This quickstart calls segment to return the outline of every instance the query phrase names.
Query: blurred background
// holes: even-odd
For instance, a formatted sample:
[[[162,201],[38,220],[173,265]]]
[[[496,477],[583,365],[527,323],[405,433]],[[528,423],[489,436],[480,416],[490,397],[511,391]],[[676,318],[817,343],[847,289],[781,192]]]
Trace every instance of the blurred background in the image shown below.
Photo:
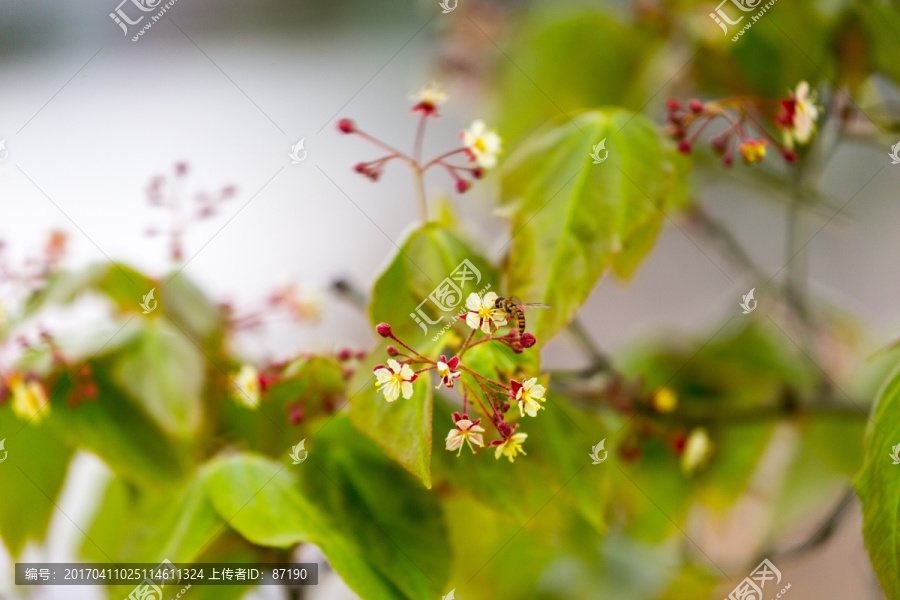
[[[412,178],[405,169],[391,167],[376,185],[352,172],[352,164],[378,156],[374,148],[338,134],[335,120],[346,116],[380,139],[407,149],[415,129],[407,96],[433,79],[442,82],[451,97],[426,139],[426,156],[453,146],[459,132],[477,117],[487,119],[512,145],[545,120],[585,105],[622,104],[664,124],[666,98],[713,94],[711,79],[726,82],[731,89],[782,97],[802,76],[827,83],[842,73],[837,57],[847,50],[840,39],[815,40],[816,23],[804,21],[807,10],[831,19],[845,7],[844,2],[778,3],[738,43],[732,43],[706,15],[716,7],[701,2],[532,2],[459,0],[459,10],[443,15],[437,3],[420,1],[180,0],[135,43],[109,18],[116,1],[7,0],[0,5],[0,135],[9,154],[0,166],[0,238],[13,261],[26,259],[54,229],[68,233],[67,267],[115,259],[159,277],[172,268],[166,236],[147,233],[168,226],[169,215],[147,201],[154,176],[172,177],[179,163],[187,168],[175,193],[187,198],[233,186],[235,191],[214,216],[188,229],[184,238],[185,274],[218,301],[231,303],[238,312],[255,310],[279,286],[294,284],[319,318],[272,322],[238,340],[247,359],[276,360],[304,352],[370,347],[374,340],[367,317],[330,287],[340,279],[367,290],[413,223]],[[885,137],[883,148],[844,139],[820,176],[828,200],[802,213],[809,287],[822,306],[852,318],[858,353],[838,366],[851,372],[900,331],[895,257],[900,253],[900,205],[895,201],[900,167],[882,169],[894,140]],[[742,294],[766,283],[734,262],[688,218],[665,225],[655,249],[630,281],[604,277],[580,315],[593,341],[612,354],[641,342],[686,332],[706,336],[737,311]],[[763,273],[773,276],[785,265],[787,205],[770,189],[751,183],[742,165],[728,172],[700,156],[693,189],[705,212],[729,227]],[[825,544],[780,564],[795,599],[880,597],[863,543],[859,503],[854,501]],[[45,543],[28,545],[22,560],[71,560],[77,555],[79,524],[90,520],[107,469],[99,459],[80,453],[68,474]],[[758,543],[743,525],[759,516],[766,491],[766,466],[783,458],[776,449],[762,459],[751,494],[724,518],[695,514],[691,535],[708,555],[738,561],[740,546]],[[425,181],[431,198],[446,198],[474,239],[485,240],[484,256],[496,259],[509,237],[506,222],[492,213],[498,184],[491,177],[464,195],[456,194],[449,179],[436,173]],[[594,13],[624,23],[623,29],[573,25],[566,47],[542,48],[543,26]],[[793,541],[805,541],[841,496],[834,485],[831,495],[789,527]],[[861,109],[879,114],[896,99],[894,85],[876,79],[862,85]],[[579,361],[573,340],[562,334],[541,356],[548,369]],[[14,592],[29,598],[101,598],[102,589],[36,588]],[[354,598],[331,573],[308,598]],[[10,558],[0,550],[0,596],[12,597]],[[309,157],[293,165],[289,151],[301,139]],[[281,597],[273,588],[247,597]],[[68,316],[58,327],[78,327]],[[559,82],[579,81],[571,90]]]

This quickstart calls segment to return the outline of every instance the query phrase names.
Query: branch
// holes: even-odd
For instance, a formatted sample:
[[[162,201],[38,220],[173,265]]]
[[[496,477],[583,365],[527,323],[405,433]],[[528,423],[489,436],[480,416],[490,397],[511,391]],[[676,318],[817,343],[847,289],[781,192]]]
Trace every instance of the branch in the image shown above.
[[[700,232],[718,244],[732,262],[737,264],[752,275],[755,280],[766,281],[770,278],[752,259],[737,240],[722,222],[714,219],[699,205],[694,205],[686,215],[690,224],[697,226]]]
[[[589,360],[589,365],[586,369],[575,372],[578,378],[588,378],[593,375],[598,373],[612,371],[612,366],[611,361],[607,355],[601,351],[592,339],[581,321],[576,317],[571,321],[567,327],[568,330]],[[557,373],[564,377],[573,375],[571,372],[561,372]]]

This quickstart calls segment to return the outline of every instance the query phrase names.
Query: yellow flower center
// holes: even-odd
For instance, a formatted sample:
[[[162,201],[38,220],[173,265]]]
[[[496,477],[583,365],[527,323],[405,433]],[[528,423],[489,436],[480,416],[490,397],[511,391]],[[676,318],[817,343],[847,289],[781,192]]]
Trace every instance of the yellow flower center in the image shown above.
[[[473,144],[475,148],[482,152],[486,152],[486,144],[483,138],[481,137],[480,137],[475,140],[474,144]]]

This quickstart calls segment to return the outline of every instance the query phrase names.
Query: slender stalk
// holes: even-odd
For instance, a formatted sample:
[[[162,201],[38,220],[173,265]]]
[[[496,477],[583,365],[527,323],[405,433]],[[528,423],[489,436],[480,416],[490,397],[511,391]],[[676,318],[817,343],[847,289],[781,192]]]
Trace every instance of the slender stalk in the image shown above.
[[[424,184],[424,172],[425,168],[422,165],[421,155],[427,116],[423,114],[420,119],[416,132],[414,144],[413,157],[413,166],[417,201],[420,219],[423,225],[428,222],[427,207],[427,201]]]
[[[784,286],[784,295],[786,300],[802,326],[802,341],[805,348],[810,350],[810,330],[812,325],[806,297],[808,262],[808,252],[804,241],[802,211],[806,202],[805,187],[805,168],[800,164],[794,181],[792,199],[788,209],[787,235],[786,246],[786,280]]]
[[[423,225],[428,222],[427,205],[424,183],[423,170],[416,165],[414,168],[414,177],[418,210],[420,219]]]

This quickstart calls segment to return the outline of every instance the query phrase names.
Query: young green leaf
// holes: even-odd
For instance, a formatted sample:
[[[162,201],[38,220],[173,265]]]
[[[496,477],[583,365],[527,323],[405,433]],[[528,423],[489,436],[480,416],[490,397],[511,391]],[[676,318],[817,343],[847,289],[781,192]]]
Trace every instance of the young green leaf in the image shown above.
[[[650,120],[622,109],[606,109],[579,114],[573,121],[558,122],[531,136],[505,163],[502,173],[503,212],[510,218],[512,239],[506,268],[509,290],[528,302],[549,303],[551,310],[534,311],[530,328],[542,342],[554,334],[573,318],[605,270],[611,267],[620,274],[629,275],[649,249],[666,214],[684,202],[687,161],[678,155]],[[597,165],[592,157],[592,152],[604,160]],[[606,149],[593,150],[603,141]]]
[[[900,466],[892,461],[892,451],[900,442],[900,369],[890,378],[879,396],[867,434],[865,443],[866,453],[864,465],[854,482],[863,510],[863,534],[872,564],[885,593],[890,600],[900,599],[900,502]]]
[[[486,288],[497,292],[497,277],[493,268],[482,258],[449,230],[434,222],[412,232],[391,264],[375,283],[370,311],[373,325],[383,322],[390,324],[394,333],[421,354],[434,358],[450,337],[467,335],[470,329],[456,317],[459,311],[465,311],[465,300],[468,295]],[[361,364],[349,387],[352,423],[363,433],[373,440],[390,456],[423,481],[427,488],[431,486],[432,384],[424,380],[414,383],[414,396],[389,403],[374,387],[373,367],[385,361],[383,347]],[[452,328],[441,335],[444,326]]]

